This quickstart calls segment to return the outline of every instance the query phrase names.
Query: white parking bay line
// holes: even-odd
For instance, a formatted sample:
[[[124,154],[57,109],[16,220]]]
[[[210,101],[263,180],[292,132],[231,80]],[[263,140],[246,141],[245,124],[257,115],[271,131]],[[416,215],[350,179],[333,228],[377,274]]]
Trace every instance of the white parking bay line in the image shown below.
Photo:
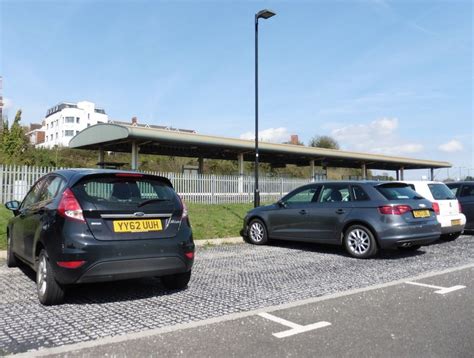
[[[265,312],[257,314],[260,316],[267,319],[291,328],[291,329],[284,331],[271,334],[278,338],[283,338],[298,334],[332,325],[330,322],[323,321],[308,325],[303,326],[284,319],[278,317]]]
[[[450,287],[443,287],[432,285],[415,282],[407,281],[405,283],[409,284],[414,285],[431,288],[436,289],[435,293],[444,295],[445,294],[458,290],[465,288],[466,288],[466,286],[458,285]]]

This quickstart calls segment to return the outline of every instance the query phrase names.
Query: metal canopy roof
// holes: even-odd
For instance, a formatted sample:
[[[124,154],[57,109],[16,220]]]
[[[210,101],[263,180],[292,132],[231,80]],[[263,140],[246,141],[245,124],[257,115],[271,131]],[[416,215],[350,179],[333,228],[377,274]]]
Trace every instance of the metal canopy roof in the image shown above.
[[[254,161],[254,141],[231,138],[213,136],[177,131],[125,125],[109,124],[98,124],[87,128],[72,138],[69,145],[71,148],[112,151],[117,152],[132,152],[132,142],[138,143],[140,154],[149,154],[188,157],[199,157],[215,159],[237,160],[239,154],[243,154],[245,161]],[[301,166],[308,166],[310,160],[315,160],[315,165],[320,165],[332,167],[360,168],[364,162],[368,169],[398,170],[402,167],[406,169],[445,168],[451,167],[451,163],[445,162],[380,155],[310,147],[296,145],[259,142],[260,162],[270,163],[275,166],[280,166],[286,164],[295,164]]]

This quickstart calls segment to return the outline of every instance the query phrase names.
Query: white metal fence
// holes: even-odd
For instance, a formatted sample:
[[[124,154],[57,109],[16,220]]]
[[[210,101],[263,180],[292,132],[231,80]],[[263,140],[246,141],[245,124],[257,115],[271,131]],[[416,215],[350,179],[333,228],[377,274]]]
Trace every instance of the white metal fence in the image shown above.
[[[151,174],[160,175],[169,178],[178,193],[186,202],[211,204],[224,203],[245,203],[253,201],[254,183],[254,177],[225,175],[167,173],[159,172],[147,172]],[[4,203],[11,200],[22,200],[31,186],[43,175],[60,168],[5,165],[0,165],[0,202]],[[311,181],[304,179],[272,178],[260,177],[259,182],[261,202],[268,202],[275,201],[293,189]]]

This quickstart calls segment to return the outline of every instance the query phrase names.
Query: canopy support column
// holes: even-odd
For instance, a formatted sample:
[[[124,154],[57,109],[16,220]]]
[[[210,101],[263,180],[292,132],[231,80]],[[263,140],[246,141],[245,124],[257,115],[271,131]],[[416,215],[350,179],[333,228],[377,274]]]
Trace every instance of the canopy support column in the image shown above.
[[[105,160],[104,157],[105,157],[104,154],[104,148],[101,146],[99,149],[98,160],[99,164],[99,168],[104,168],[104,164],[103,164]]]
[[[310,178],[313,183],[315,180],[315,160],[310,160],[310,172],[311,178]]]
[[[199,157],[198,160],[198,170],[199,174],[203,174],[204,172],[204,159],[203,157]]]
[[[239,172],[238,185],[238,190],[239,194],[242,194],[243,192],[244,168],[244,155],[243,153],[239,153],[238,156],[238,168]]]
[[[430,168],[430,180],[433,181],[434,179],[434,168]]]
[[[367,172],[366,163],[362,163],[361,167],[362,175],[362,179],[365,180],[367,179]]]
[[[132,141],[131,161],[131,169],[134,170],[138,170],[138,150],[139,148],[137,143],[135,142],[137,141]]]
[[[400,180],[404,180],[404,167],[402,167],[404,166],[400,167]]]

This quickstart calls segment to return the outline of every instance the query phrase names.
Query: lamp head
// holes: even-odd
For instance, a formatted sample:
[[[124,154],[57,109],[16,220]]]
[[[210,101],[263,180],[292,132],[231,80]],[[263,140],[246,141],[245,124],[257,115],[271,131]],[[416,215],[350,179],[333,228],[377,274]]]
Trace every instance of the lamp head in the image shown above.
[[[256,14],[256,19],[258,20],[260,18],[267,19],[276,15],[276,13],[268,9],[264,9],[260,11]]]

